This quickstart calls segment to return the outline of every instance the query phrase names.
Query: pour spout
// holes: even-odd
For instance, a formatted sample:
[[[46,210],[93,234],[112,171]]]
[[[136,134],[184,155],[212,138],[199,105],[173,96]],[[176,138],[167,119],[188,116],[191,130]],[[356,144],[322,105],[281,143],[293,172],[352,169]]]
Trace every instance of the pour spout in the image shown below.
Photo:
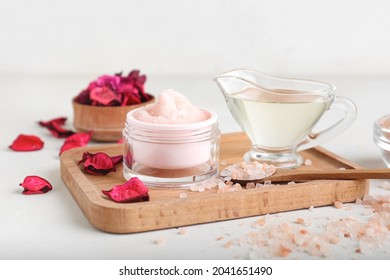
[[[248,80],[241,76],[237,75],[233,75],[233,73],[229,72],[216,77],[214,80],[224,95],[230,95],[236,93],[241,92],[248,88],[253,88],[257,86],[252,81]]]

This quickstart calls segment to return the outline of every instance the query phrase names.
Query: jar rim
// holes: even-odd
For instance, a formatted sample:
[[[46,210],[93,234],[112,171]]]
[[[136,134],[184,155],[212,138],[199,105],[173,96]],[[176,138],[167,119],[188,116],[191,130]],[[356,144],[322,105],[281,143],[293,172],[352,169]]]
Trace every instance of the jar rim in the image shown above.
[[[129,111],[127,114],[126,125],[134,125],[141,128],[150,129],[154,129],[170,131],[179,130],[189,130],[202,128],[210,126],[217,122],[217,114],[213,111],[209,109],[198,107],[201,110],[208,112],[210,116],[208,119],[198,122],[182,124],[168,124],[154,123],[137,120],[133,115],[136,111],[144,109],[142,107]]]
[[[389,133],[390,133],[390,114],[388,114],[381,117],[375,121],[375,125],[377,129],[378,130],[382,132]],[[388,122],[388,124],[389,126],[387,127],[383,125],[385,123],[383,122]]]

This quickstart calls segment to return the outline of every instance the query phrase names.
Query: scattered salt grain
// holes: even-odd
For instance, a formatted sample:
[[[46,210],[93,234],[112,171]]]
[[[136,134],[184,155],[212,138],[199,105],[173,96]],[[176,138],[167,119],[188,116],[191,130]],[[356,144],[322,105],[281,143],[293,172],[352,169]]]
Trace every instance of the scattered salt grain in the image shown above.
[[[264,217],[262,217],[255,222],[257,225],[264,226],[266,223],[266,218]]]
[[[348,211],[352,210],[352,206],[350,205],[347,206],[343,208]]]
[[[308,234],[308,231],[304,229],[302,229],[298,232],[303,235]]]
[[[293,181],[291,181],[286,184],[288,185],[293,185],[297,184]]]
[[[196,192],[198,191],[198,185],[194,184],[195,185],[191,185],[190,188],[191,191]]]
[[[291,249],[283,245],[280,245],[279,250],[279,255],[282,257],[287,257],[292,251]]]
[[[310,159],[306,159],[304,162],[305,167],[306,166],[310,166],[314,164],[313,163]]]
[[[341,240],[342,239],[337,236],[331,236],[329,239],[329,243],[333,244],[337,244],[340,243]]]
[[[232,247],[233,246],[233,242],[231,241],[226,242],[223,246],[224,248],[228,248],[227,249]]]
[[[224,237],[222,236],[220,236],[216,238],[216,241],[219,241],[224,239]]]
[[[187,196],[187,193],[180,193],[179,196],[181,199],[187,198],[188,194]]]
[[[188,231],[186,228],[181,228],[178,230],[178,234],[181,235],[187,235]]]
[[[163,237],[161,237],[157,239],[154,241],[154,244],[159,245],[164,245],[165,243],[165,238]]]
[[[314,210],[314,206],[312,204],[308,209],[309,211],[313,211]]]
[[[338,170],[346,170],[346,168],[345,167],[342,167],[338,168]]]
[[[334,203],[334,207],[338,209],[344,208],[342,207],[345,205],[342,205],[344,204],[338,201],[337,201],[335,202]]]
[[[302,218],[297,218],[295,221],[295,223],[300,224],[305,224],[305,220]]]
[[[384,181],[384,182],[380,184],[380,188],[388,190],[390,190],[390,182],[388,181]]]
[[[264,182],[264,186],[271,186],[272,184],[273,183],[269,180],[265,180]]]

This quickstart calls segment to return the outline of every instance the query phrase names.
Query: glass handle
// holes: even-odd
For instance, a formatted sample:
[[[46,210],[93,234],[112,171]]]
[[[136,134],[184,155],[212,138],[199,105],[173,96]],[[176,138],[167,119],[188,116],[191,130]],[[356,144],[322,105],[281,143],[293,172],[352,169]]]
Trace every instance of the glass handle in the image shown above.
[[[350,99],[343,97],[335,97],[335,98],[328,110],[341,109],[345,113],[343,117],[334,124],[327,128],[319,132],[315,133],[310,133],[305,140],[298,145],[297,150],[299,151],[311,148],[329,140],[342,132],[352,125],[356,118],[357,112],[356,106]]]

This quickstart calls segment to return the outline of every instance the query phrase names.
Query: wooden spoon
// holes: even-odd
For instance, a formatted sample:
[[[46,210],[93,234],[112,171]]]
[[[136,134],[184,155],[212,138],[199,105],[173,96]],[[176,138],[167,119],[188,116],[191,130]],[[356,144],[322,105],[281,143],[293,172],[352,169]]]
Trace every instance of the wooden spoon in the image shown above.
[[[241,184],[241,186],[245,187],[247,183],[253,182],[254,183],[262,183],[267,180],[269,180],[274,183],[279,182],[301,181],[318,180],[348,180],[371,179],[390,179],[390,170],[388,167],[383,169],[352,169],[324,170],[279,170],[272,175],[261,179],[249,180],[231,180],[232,182]]]

